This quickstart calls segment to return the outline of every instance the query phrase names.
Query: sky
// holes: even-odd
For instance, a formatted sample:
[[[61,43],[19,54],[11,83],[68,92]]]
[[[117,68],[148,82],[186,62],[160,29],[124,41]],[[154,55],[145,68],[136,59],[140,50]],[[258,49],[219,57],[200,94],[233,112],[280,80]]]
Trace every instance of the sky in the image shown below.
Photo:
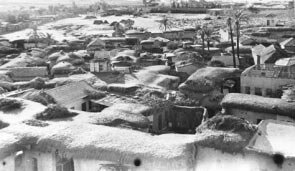
[[[88,4],[96,2],[100,0],[49,0],[51,1],[45,0],[0,0],[0,4],[11,3],[26,3],[45,4],[59,4],[57,3],[65,4],[69,4],[73,2],[74,1],[78,4]],[[142,0],[105,0],[105,2],[112,4],[118,4],[125,3],[123,4],[138,3],[142,3]],[[257,2],[262,2],[275,1],[273,0],[219,0],[217,1],[230,2],[250,2],[248,3]],[[157,0],[159,1],[168,3],[171,1],[169,0]],[[289,0],[279,0],[282,1],[291,1]],[[209,1],[215,1],[213,0],[206,0]]]

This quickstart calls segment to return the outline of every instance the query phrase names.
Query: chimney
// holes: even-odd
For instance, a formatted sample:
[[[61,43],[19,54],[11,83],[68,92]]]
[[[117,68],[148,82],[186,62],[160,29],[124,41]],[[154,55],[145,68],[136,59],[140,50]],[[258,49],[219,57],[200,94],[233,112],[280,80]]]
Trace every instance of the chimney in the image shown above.
[[[257,55],[257,59],[256,66],[257,64],[257,69],[260,70],[260,64],[261,66],[260,61],[260,55]]]

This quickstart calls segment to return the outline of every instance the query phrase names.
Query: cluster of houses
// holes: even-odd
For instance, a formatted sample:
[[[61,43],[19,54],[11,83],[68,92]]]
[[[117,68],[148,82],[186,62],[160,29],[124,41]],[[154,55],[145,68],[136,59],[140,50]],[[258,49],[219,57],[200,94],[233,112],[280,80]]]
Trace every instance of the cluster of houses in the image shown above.
[[[121,36],[106,37],[104,36],[74,41],[45,43],[41,41],[29,42],[24,40],[14,41],[4,40],[0,41],[0,53],[4,57],[0,69],[0,84],[1,100],[10,100],[22,103],[22,108],[4,111],[4,107],[0,107],[0,134],[0,170],[6,171],[10,170],[59,171],[113,170],[234,170],[276,170],[289,171],[294,170],[295,153],[292,152],[293,141],[295,104],[295,59],[294,28],[274,26],[275,21],[268,19],[266,26],[255,32],[246,33],[241,36],[239,51],[229,43],[229,32],[223,29],[214,33],[221,41],[212,40],[202,48],[202,40],[197,37],[197,29],[191,28],[153,33],[136,29],[128,30]],[[40,120],[36,117],[50,111],[52,104],[63,107],[69,112],[74,112],[75,116],[62,117],[63,113],[56,112],[59,117]],[[232,49],[240,54],[235,58],[237,67],[234,66]]]

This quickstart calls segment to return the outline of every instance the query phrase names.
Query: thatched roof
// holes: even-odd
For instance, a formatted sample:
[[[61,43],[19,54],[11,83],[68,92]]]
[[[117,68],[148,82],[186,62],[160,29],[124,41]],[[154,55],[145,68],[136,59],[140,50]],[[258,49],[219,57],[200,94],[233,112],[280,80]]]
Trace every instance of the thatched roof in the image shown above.
[[[43,64],[44,64],[44,60],[40,58],[30,56],[24,53],[6,63],[4,65],[0,66],[0,69],[12,68],[19,67],[23,67],[35,65],[35,66],[39,66]]]
[[[255,126],[244,120],[236,117],[227,115],[223,116],[221,115],[217,115],[207,121],[196,129],[196,135],[198,138],[198,144],[206,147],[218,149],[225,152],[233,153],[242,152],[249,142],[255,133],[257,129]]]
[[[295,118],[295,103],[293,102],[288,102],[282,99],[273,98],[269,98],[260,96],[244,94],[234,93],[230,93],[225,96],[221,103],[222,107],[227,108],[233,108],[246,110],[250,111],[266,113],[280,115],[288,116],[292,118]]]
[[[104,41],[99,38],[97,38],[91,42],[87,45],[87,49],[91,49],[91,48],[95,49],[99,49],[104,47],[106,45]]]
[[[169,66],[161,65],[153,65],[155,66],[150,66],[143,68],[143,70],[152,71],[150,72],[155,72],[163,74],[166,74],[170,72],[170,68]]]
[[[56,59],[57,64],[59,62],[65,61],[66,62],[71,62],[71,58],[70,58],[69,54],[66,54],[59,56],[57,60]]]
[[[140,109],[141,111],[144,107],[149,109],[148,107],[140,104],[130,103],[125,103],[121,104],[115,104],[103,110],[103,111],[96,115],[95,120],[96,120],[95,124],[111,126],[120,127],[130,127],[134,129],[143,128],[147,129],[150,123],[150,122],[147,117],[146,117],[142,115]],[[145,112],[147,111],[142,111]]]
[[[95,159],[105,161],[110,161],[118,163],[133,165],[134,159],[139,158],[142,162],[141,168],[148,170],[152,168],[154,169],[165,170],[189,168],[193,167],[195,158],[196,147],[194,145],[194,136],[184,135],[169,134],[157,136],[153,136],[146,133],[124,129],[114,128],[87,124],[69,123],[52,123],[48,126],[42,127],[35,127],[24,124],[16,125],[1,130],[0,136],[3,137],[0,141],[0,159],[1,159],[22,148],[27,145],[31,144],[33,149],[46,152],[57,149],[61,152],[66,152],[70,157]]]
[[[70,83],[82,81],[86,81],[87,83],[91,85],[95,84],[103,86],[107,84],[105,82],[101,80],[93,74],[91,73],[88,73],[84,74],[78,74],[70,75],[66,77],[55,78],[48,81],[47,83],[50,84],[56,84],[60,86],[60,85],[64,85]]]
[[[34,91],[30,91],[20,96],[20,98],[21,98],[32,101],[40,103],[47,106],[49,104],[54,104],[55,102],[53,98],[49,96],[46,93],[45,94],[43,90],[38,90]]]
[[[220,61],[220,62],[224,63],[225,66],[234,66],[233,61],[233,57],[230,55],[222,55],[220,56],[214,56],[211,58],[211,62],[216,61]],[[241,65],[239,64],[239,60],[237,56],[235,56],[236,60],[236,61],[237,66]]]
[[[6,89],[7,90],[11,90],[9,91],[16,89],[16,88],[15,84],[10,82],[4,81],[0,81],[0,87]]]
[[[75,69],[75,68],[71,63],[67,62],[59,62],[59,63],[53,66],[51,70],[53,74],[57,73],[61,71],[65,71],[69,72],[69,73]]]
[[[221,85],[224,81],[224,79],[228,78],[232,78],[239,77],[241,73],[239,69],[233,68],[229,68],[211,67],[207,67],[198,70],[193,74],[183,83],[179,86],[179,90],[185,94],[189,93],[204,93],[209,92],[213,90],[218,86],[222,86]]]
[[[262,38],[259,37],[259,38],[252,37],[252,38],[247,39],[240,43],[244,45],[249,45],[253,46],[256,45],[261,44],[265,46],[269,46],[270,45],[278,42],[278,41],[274,39]]]
[[[51,61],[55,61],[60,57],[64,55],[65,55],[63,51],[58,51],[60,52],[56,52],[50,55],[49,55],[48,59]]]
[[[5,46],[0,46],[0,53],[3,54],[8,54],[19,53],[20,52],[19,49],[9,47]]]
[[[67,104],[72,101],[79,100],[80,100],[88,96],[87,91],[94,91],[96,90],[84,81],[79,81],[81,82],[76,82],[68,84],[44,91],[44,93],[48,94],[51,97],[60,105]]]
[[[180,78],[178,77],[164,74],[160,74],[156,72],[147,70],[141,70],[135,74],[139,81],[144,85],[151,87],[162,89],[176,89],[180,82]]]
[[[48,75],[48,71],[46,67],[13,67],[15,68],[10,68],[9,70],[12,74],[13,79],[15,77],[47,77]]]
[[[20,109],[16,109],[7,111],[0,111],[0,120],[7,123],[12,124],[19,123],[25,120],[32,119],[33,119],[36,114],[41,112],[45,110],[46,107],[39,103],[33,102],[28,100],[20,99],[15,99],[22,103],[22,107]],[[9,98],[7,99],[11,99],[13,98]]]

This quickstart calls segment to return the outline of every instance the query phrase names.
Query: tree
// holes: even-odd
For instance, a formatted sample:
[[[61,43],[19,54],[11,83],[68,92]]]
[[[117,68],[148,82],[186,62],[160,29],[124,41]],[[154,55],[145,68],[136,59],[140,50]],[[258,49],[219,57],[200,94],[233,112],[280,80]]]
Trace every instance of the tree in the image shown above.
[[[236,68],[236,64],[235,51],[234,46],[233,33],[232,22],[233,22],[231,17],[230,16],[227,20],[227,24],[228,26],[231,39],[232,52],[233,56],[233,60],[234,68]]]
[[[209,53],[210,47],[210,43],[212,39],[213,29],[213,28],[207,25],[202,29],[204,29],[205,37],[205,38],[207,42],[208,53]]]
[[[216,60],[212,60],[214,61],[210,61],[208,64],[209,66],[216,67],[225,67],[225,65],[222,61]]]
[[[172,8],[176,8],[176,4],[174,0],[172,3]]]
[[[240,32],[241,24],[246,23],[248,23],[249,19],[248,15],[245,14],[245,10],[241,9],[243,10],[237,10],[234,14],[235,26],[237,38],[237,54],[238,60],[240,59],[239,56],[239,46]]]
[[[134,20],[128,19],[123,22],[123,23],[126,29],[128,30],[132,29],[135,22]]]
[[[199,34],[202,40],[202,54],[204,58],[205,54],[205,42],[207,42],[208,53],[209,53],[210,47],[210,43],[212,39],[212,35],[213,31],[212,27],[211,27],[207,24],[205,24],[201,26],[198,30],[198,36]]]
[[[249,6],[251,7],[248,7],[248,11],[252,12],[251,13],[257,14],[261,11],[259,9],[253,6]]]
[[[119,22],[117,22],[114,24],[114,28],[115,32],[114,31],[113,36],[114,36],[117,37],[115,36],[119,37],[123,36],[124,32],[124,28],[122,26]]]
[[[202,42],[202,55],[204,59],[205,53],[205,34],[203,29],[201,28],[203,27],[199,27],[197,33],[199,35],[200,35]]]
[[[166,17],[168,16],[164,16],[164,17],[161,21],[160,19],[160,24],[159,28],[162,30],[167,31],[167,29],[171,29],[172,25],[171,21]]]
[[[39,41],[42,39],[46,38],[46,35],[44,33],[40,32],[38,32],[38,28],[39,27],[35,26],[31,29],[33,30],[28,34],[29,38],[29,40],[33,40],[31,41],[35,42],[35,47],[37,47]]]
[[[52,34],[47,33],[44,35],[46,35],[45,39],[46,39],[48,45],[51,45],[54,41]]]

